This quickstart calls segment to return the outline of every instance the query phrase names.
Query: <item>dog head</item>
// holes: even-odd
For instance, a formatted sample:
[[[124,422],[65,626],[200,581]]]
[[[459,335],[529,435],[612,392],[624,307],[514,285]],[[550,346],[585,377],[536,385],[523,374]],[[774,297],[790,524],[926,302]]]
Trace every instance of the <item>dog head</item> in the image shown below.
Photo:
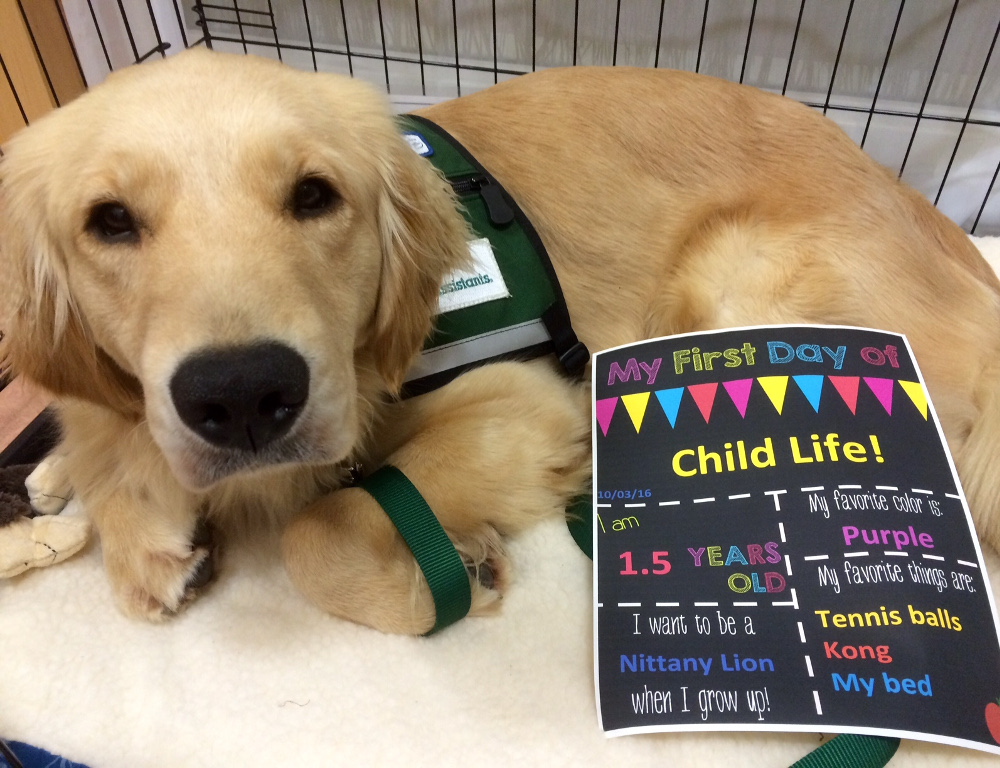
[[[90,401],[137,420],[144,418],[182,485],[202,489],[231,474],[290,462],[327,463],[342,460],[363,437],[374,399],[396,391],[430,328],[441,278],[465,259],[465,229],[447,185],[398,135],[383,98],[358,81],[331,75],[299,72],[268,60],[213,53],[201,49],[111,75],[104,84],[21,132],[8,143],[0,167],[0,263],[9,288],[5,344],[6,364],[60,396]]]

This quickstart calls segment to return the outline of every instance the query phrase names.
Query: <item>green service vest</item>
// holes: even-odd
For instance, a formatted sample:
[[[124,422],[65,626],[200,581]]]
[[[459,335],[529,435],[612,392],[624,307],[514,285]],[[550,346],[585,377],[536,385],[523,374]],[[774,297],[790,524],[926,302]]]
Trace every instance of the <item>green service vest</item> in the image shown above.
[[[555,353],[567,374],[579,379],[591,355],[574,333],[558,281],[541,240],[528,219],[488,171],[443,129],[423,117],[404,115],[399,117],[400,130],[413,149],[436,167],[454,188],[471,230],[479,237],[487,239],[509,295],[440,313],[422,353],[408,375],[403,388],[404,396],[413,396],[440,387],[464,371],[481,364],[504,359],[524,359]],[[442,287],[442,300],[483,281],[491,282],[487,274],[469,274],[447,277]]]

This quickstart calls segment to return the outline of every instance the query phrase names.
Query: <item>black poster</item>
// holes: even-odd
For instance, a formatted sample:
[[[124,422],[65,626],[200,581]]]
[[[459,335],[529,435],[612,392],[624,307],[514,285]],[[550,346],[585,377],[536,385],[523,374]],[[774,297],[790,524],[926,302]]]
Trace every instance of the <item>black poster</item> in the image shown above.
[[[667,730],[738,729],[845,731],[918,738],[1000,752],[1000,655],[995,608],[963,493],[926,390],[904,336],[877,331],[823,326],[776,326],[693,334],[644,342],[600,353],[594,358],[595,656],[599,718],[609,734]]]

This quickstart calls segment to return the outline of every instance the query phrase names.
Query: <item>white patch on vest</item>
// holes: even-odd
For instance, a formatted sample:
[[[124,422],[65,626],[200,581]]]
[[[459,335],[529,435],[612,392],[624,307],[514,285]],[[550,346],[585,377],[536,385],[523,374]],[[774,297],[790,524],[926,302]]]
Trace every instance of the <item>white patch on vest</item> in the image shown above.
[[[433,149],[419,133],[413,132],[405,132],[401,135],[409,144],[412,149],[420,156],[427,157],[433,155]]]
[[[440,288],[438,313],[444,313],[508,297],[511,295],[507,287],[488,238],[471,241],[468,245],[473,261],[472,270],[455,270],[446,277]]]

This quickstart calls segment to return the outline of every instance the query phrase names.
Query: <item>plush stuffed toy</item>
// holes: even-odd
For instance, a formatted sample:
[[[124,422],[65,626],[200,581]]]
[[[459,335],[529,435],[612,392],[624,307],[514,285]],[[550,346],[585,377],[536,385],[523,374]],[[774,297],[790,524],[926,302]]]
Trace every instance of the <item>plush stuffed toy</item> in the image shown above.
[[[65,504],[67,500],[38,498],[30,501],[29,488],[35,485],[33,474],[46,469],[44,463],[38,466],[21,464],[0,469],[0,578],[10,578],[30,568],[50,565],[64,560],[83,548],[90,536],[90,523],[83,517],[56,514]]]

